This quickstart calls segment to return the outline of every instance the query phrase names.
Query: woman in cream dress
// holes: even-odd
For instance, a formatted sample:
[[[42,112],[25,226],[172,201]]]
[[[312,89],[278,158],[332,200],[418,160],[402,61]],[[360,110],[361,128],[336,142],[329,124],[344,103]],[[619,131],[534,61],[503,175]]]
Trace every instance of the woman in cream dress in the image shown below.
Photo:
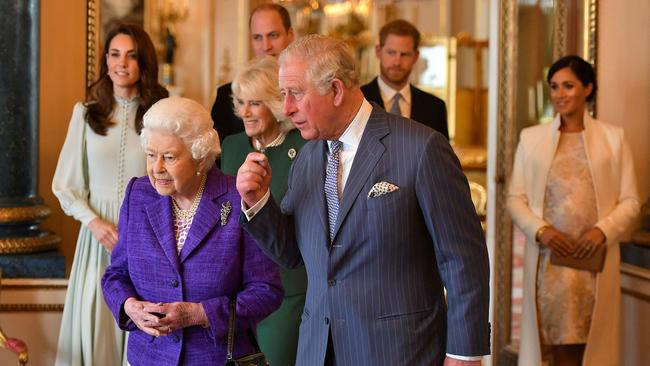
[[[158,66],[152,42],[142,28],[131,24],[122,24],[108,33],[101,62],[100,78],[91,86],[88,101],[75,105],[64,145],[61,151],[52,184],[52,189],[65,213],[80,221],[81,225],[70,276],[59,337],[56,365],[122,365],[124,334],[116,326],[109,310],[104,303],[101,290],[101,279],[110,259],[110,254],[117,241],[116,225],[125,186],[131,177],[144,175],[146,171],[145,157],[139,141],[143,113],[156,101],[167,96],[167,91],[157,82]]]
[[[632,157],[621,128],[592,119],[586,111],[586,104],[593,99],[597,88],[594,71],[587,62],[576,56],[568,56],[559,60],[550,68],[548,76],[552,102],[557,114],[553,123],[523,129],[516,153],[508,199],[508,207],[514,222],[527,236],[524,260],[524,287],[521,341],[519,356],[519,365],[539,365],[546,361],[545,353],[553,358],[553,365],[615,365],[619,364],[618,341],[618,321],[620,296],[619,273],[619,240],[640,210]],[[591,257],[597,247],[606,245],[606,256],[603,272],[597,273],[553,265],[550,261],[551,252],[581,258]]]

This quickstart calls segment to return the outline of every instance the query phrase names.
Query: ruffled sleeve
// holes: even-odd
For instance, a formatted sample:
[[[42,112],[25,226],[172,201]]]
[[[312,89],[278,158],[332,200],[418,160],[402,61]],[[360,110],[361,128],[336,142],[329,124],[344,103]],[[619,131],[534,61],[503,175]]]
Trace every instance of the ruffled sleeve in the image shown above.
[[[85,108],[82,103],[77,103],[73,110],[73,114],[68,129],[66,138],[59,157],[52,183],[52,191],[58,199],[63,210],[66,214],[86,225],[98,216],[91,208],[88,202],[89,194],[87,174],[88,175],[85,146]]]

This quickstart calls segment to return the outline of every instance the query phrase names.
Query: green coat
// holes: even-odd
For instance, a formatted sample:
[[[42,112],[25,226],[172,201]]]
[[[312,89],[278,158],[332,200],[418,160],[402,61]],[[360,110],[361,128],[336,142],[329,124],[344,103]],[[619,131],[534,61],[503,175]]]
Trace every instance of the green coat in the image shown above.
[[[257,328],[258,341],[271,366],[295,366],[300,320],[304,305],[307,286],[307,279],[305,267],[292,270],[281,268],[282,283],[285,289],[285,296],[280,308],[260,323]],[[272,197],[279,204],[287,190],[288,174],[293,161],[300,149],[306,142],[301,136],[298,130],[294,129],[289,132],[284,141],[280,146],[268,148],[265,152],[269,160],[272,171],[272,181],[270,187]],[[235,175],[249,153],[254,151],[248,137],[245,133],[239,133],[225,138],[222,144],[221,166],[223,173]]]

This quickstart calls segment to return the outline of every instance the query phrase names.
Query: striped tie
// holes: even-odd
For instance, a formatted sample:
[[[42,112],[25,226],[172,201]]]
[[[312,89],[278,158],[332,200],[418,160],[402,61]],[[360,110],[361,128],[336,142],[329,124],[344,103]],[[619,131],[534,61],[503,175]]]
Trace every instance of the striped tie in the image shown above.
[[[398,115],[401,115],[401,110],[399,105],[399,101],[401,96],[400,92],[396,93],[392,99],[393,101],[391,106],[390,113]]]
[[[333,239],[334,230],[338,213],[339,205],[338,183],[339,161],[340,150],[342,146],[342,142],[337,140],[332,142],[330,147],[331,153],[327,164],[324,188],[327,203],[330,239]]]

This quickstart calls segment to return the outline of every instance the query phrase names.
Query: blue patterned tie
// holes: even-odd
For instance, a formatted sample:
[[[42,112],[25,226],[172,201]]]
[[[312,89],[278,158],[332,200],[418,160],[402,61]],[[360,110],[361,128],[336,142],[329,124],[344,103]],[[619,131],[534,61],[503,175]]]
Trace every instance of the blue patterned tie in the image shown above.
[[[399,105],[399,101],[401,96],[400,92],[396,93],[392,99],[393,101],[391,106],[390,113],[398,115],[401,115],[401,110]]]
[[[339,206],[338,181],[339,161],[340,150],[342,146],[342,142],[337,140],[331,143],[330,149],[331,153],[327,164],[325,182],[324,187],[327,203],[330,239],[333,239],[334,230],[337,218]]]

